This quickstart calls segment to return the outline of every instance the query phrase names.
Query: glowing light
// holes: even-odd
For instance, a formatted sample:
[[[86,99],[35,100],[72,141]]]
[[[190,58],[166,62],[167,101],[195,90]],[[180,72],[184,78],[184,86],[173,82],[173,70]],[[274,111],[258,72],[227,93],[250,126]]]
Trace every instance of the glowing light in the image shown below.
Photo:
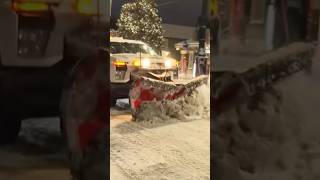
[[[166,60],[165,63],[165,67],[169,68],[172,67],[172,63],[171,60]]]
[[[45,11],[49,10],[49,5],[45,3],[37,2],[14,2],[13,4],[13,8],[14,10],[20,12],[18,11],[29,12],[41,11]]]
[[[126,62],[125,61],[117,60],[112,62],[114,63],[113,64],[116,66],[126,66]]]
[[[97,10],[96,3],[95,4],[93,0],[78,0],[76,6],[77,11],[82,14],[87,15],[95,15],[97,14]]]
[[[151,64],[149,59],[143,59],[142,62],[142,67],[146,68],[150,67],[150,63]]]
[[[141,65],[140,60],[136,59],[134,60],[133,61],[133,66],[138,67],[142,66]]]

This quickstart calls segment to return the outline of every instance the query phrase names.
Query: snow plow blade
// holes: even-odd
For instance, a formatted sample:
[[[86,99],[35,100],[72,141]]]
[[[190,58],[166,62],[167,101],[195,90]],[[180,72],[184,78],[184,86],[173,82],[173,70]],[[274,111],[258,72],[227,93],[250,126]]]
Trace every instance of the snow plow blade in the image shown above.
[[[211,76],[215,76],[212,82],[213,91],[211,94],[211,100],[213,108],[212,109],[214,115],[217,116],[234,107],[244,103],[247,99],[267,90],[271,91],[274,84],[292,75],[301,71],[304,71],[311,74],[313,59],[315,52],[316,44],[306,43],[293,43],[291,45],[278,49],[263,56],[255,58],[254,63],[238,69],[227,67],[222,68],[218,66],[211,72]]]
[[[166,82],[146,77],[140,75],[132,74],[133,83],[129,93],[129,96],[132,113],[133,120],[137,120],[136,118],[140,111],[141,106],[148,103],[148,102],[157,101],[159,102],[172,101],[181,97],[187,96],[191,95],[194,90],[198,87],[202,85],[207,83],[209,77],[205,75],[200,76],[190,80],[180,81]]]

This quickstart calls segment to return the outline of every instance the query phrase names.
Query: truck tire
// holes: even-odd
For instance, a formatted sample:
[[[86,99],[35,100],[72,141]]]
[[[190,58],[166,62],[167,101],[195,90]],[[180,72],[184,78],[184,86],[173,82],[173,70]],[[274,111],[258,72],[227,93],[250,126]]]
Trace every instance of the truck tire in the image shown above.
[[[61,112],[61,117],[63,130],[67,145],[70,168],[74,180],[107,179],[106,153],[107,149],[107,124],[105,120],[107,119],[107,109],[109,102],[107,92],[108,86],[107,82],[106,61],[107,57],[104,57],[101,52],[96,55],[88,57],[78,62],[72,70],[63,92],[60,108]]]
[[[117,100],[116,98],[110,98],[110,106],[112,107],[116,106]]]
[[[0,145],[6,145],[14,142],[17,138],[19,134],[21,126],[21,120],[13,115],[9,115],[6,113],[1,113],[0,126]]]

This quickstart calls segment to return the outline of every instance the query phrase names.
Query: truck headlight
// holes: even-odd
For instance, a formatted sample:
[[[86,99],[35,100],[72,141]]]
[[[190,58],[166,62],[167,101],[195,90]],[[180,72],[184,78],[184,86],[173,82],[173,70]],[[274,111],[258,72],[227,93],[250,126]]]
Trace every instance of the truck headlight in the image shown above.
[[[132,65],[135,67],[140,67],[141,65],[141,61],[139,59],[135,59],[132,61]]]
[[[169,59],[165,60],[165,64],[164,62],[166,68],[170,68],[178,66],[177,65],[177,61],[173,59]]]
[[[171,60],[166,60],[165,63],[165,67],[167,68],[171,68],[172,66],[173,65]]]
[[[151,64],[149,59],[143,59],[142,62],[142,66],[143,68],[147,68],[150,67],[150,63]]]

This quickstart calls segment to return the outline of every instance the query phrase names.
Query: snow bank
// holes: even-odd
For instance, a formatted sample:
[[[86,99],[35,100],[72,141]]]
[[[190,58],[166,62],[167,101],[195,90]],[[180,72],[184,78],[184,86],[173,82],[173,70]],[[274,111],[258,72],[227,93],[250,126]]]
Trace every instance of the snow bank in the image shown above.
[[[320,168],[320,133],[319,129],[320,125],[319,116],[320,98],[319,94],[320,90],[320,70],[319,55],[317,55],[313,65],[313,70],[311,75],[303,72],[298,73],[280,82],[272,89],[249,99],[246,104],[231,110],[216,118],[213,123],[213,142],[212,157],[214,161],[214,178],[218,180],[236,179],[243,180],[320,180],[320,174],[318,171]]]
[[[204,118],[209,120],[210,112],[210,83],[199,87],[189,96],[179,98],[173,101],[157,101],[149,102],[142,104],[140,112],[136,118],[137,121],[146,121],[151,123],[155,123],[160,122],[172,120],[185,121],[198,119],[202,119]],[[210,82],[210,80],[207,81]]]
[[[49,117],[45,118],[37,118],[27,119],[23,121],[22,120],[21,130],[19,134],[19,138],[24,141],[29,143],[50,149],[55,149],[55,150],[60,147],[60,149],[62,144],[61,140],[62,138],[60,130],[60,122],[59,118],[55,117]]]

